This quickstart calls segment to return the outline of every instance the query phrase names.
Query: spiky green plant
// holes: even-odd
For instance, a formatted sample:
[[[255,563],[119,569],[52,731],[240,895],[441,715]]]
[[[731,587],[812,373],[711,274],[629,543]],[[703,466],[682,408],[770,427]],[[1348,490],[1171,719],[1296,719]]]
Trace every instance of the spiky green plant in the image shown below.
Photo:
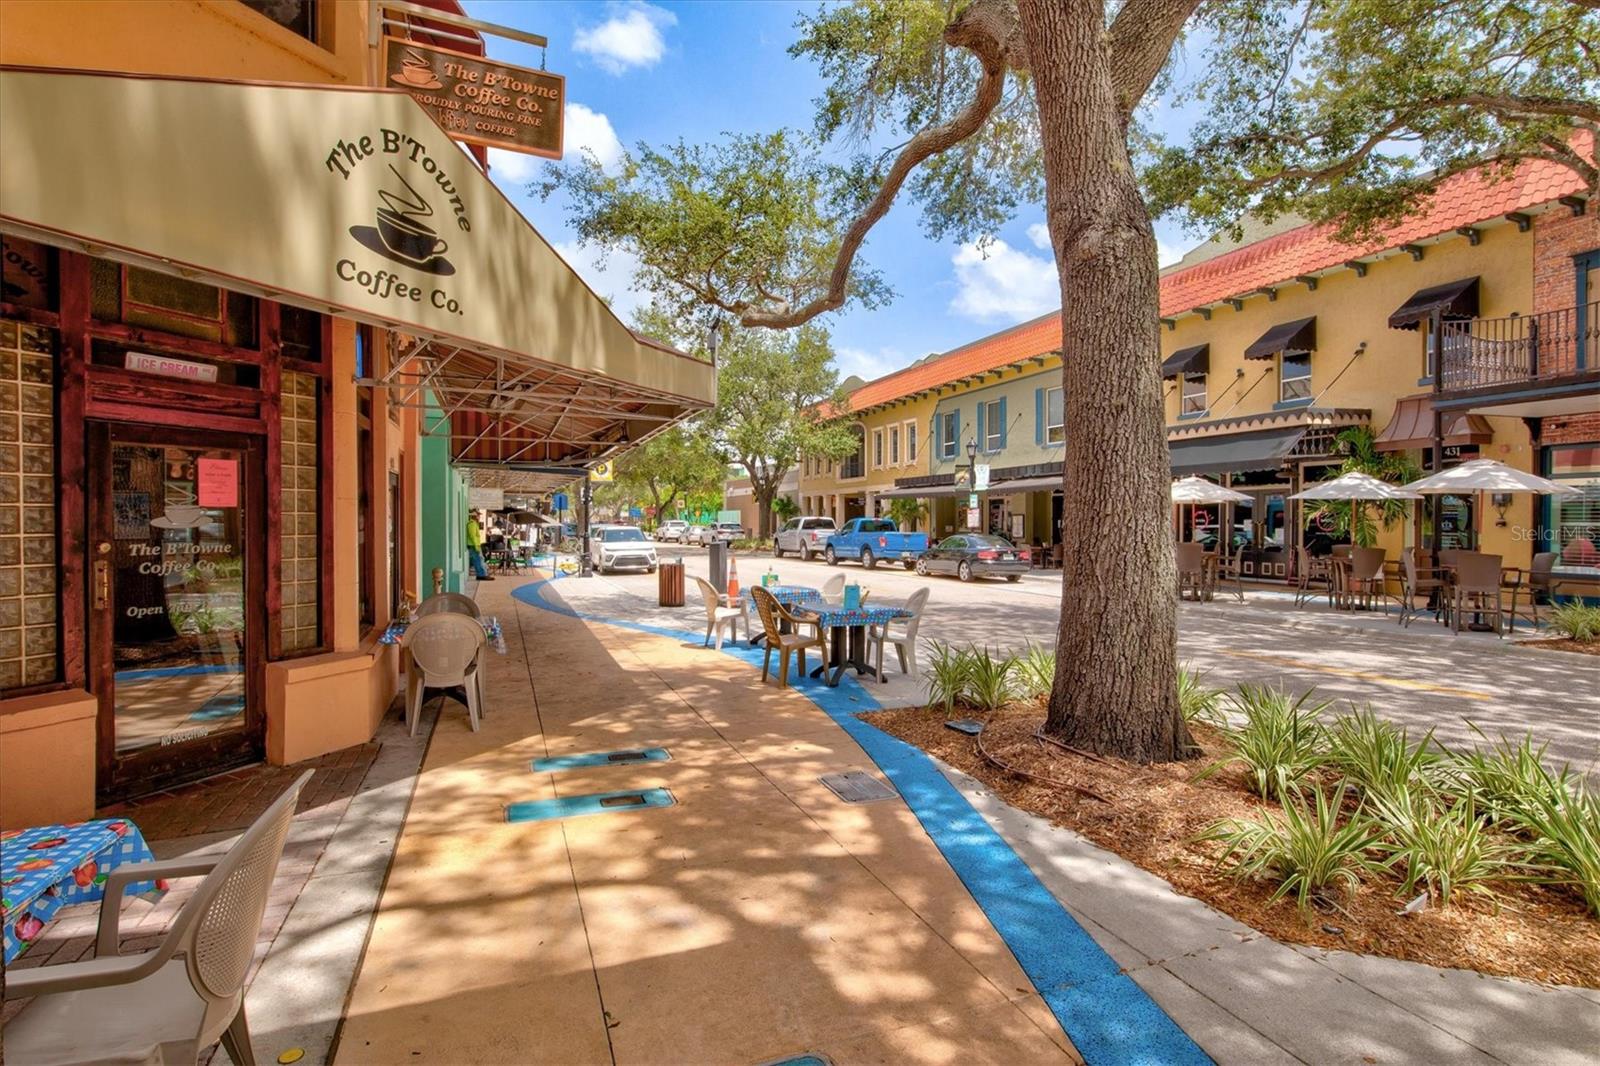
[[[1533,796],[1511,816],[1510,824],[1529,839],[1528,860],[1543,869],[1542,880],[1572,885],[1579,891],[1591,913],[1600,917],[1600,796],[1579,783],[1573,790],[1560,795],[1549,793]]]
[[[1546,744],[1535,745],[1530,734],[1514,742],[1503,737],[1491,742],[1476,726],[1471,726],[1487,743],[1468,750],[1452,752],[1449,763],[1441,767],[1447,788],[1458,795],[1470,795],[1480,812],[1495,822],[1512,821],[1521,812],[1547,802],[1557,802],[1572,794],[1577,784],[1577,775],[1565,764],[1552,771],[1545,762]]]
[[[1580,601],[1571,601],[1555,607],[1547,618],[1551,630],[1579,643],[1589,643],[1600,639],[1600,607],[1586,605]]]
[[[1234,692],[1225,695],[1225,702],[1242,717],[1242,724],[1222,727],[1232,749],[1230,754],[1202,771],[1201,778],[1227,765],[1239,763],[1247,766],[1251,790],[1266,799],[1279,799],[1294,791],[1326,761],[1326,731],[1319,719],[1328,702],[1310,703],[1314,690],[1295,697],[1281,690],[1241,683]]]
[[[947,716],[953,712],[957,703],[961,701],[966,691],[971,659],[970,652],[942,641],[932,641],[931,646],[931,656],[923,675],[929,707],[941,709]]]
[[[1447,907],[1464,892],[1493,897],[1492,882],[1522,874],[1521,851],[1496,834],[1480,819],[1471,795],[1443,805],[1433,793],[1416,786],[1376,793],[1372,810],[1376,821],[1382,826],[1385,838],[1378,848],[1386,857],[1386,865],[1398,868],[1402,879],[1401,894],[1410,897],[1422,888],[1439,907]]]
[[[1030,642],[1023,653],[1016,657],[1014,671],[1018,694],[1028,698],[1034,698],[1049,693],[1053,686],[1056,666],[1056,654],[1054,649]]]
[[[1419,789],[1431,789],[1433,772],[1445,756],[1432,744],[1432,729],[1416,744],[1411,743],[1406,729],[1377,717],[1369,706],[1338,717],[1328,731],[1328,760],[1344,778],[1369,797],[1404,795]]]
[[[1015,687],[1013,675],[1016,664],[1015,656],[996,654],[986,647],[982,650],[972,649],[968,663],[965,694],[968,701],[977,709],[991,711],[1001,708],[1012,698]]]
[[[1186,664],[1180,664],[1177,677],[1177,690],[1181,712],[1185,720],[1191,724],[1198,723],[1220,728],[1226,723],[1221,710],[1223,691],[1205,686],[1206,672],[1193,669]]]
[[[1341,822],[1341,810],[1347,794],[1343,783],[1332,793],[1310,788],[1309,796],[1297,793],[1285,796],[1281,817],[1269,811],[1259,820],[1229,819],[1213,824],[1200,839],[1220,842],[1225,847],[1219,861],[1236,876],[1277,882],[1271,900],[1293,896],[1303,912],[1314,903],[1332,903],[1335,889],[1353,892],[1363,875],[1379,867],[1370,853],[1378,843],[1378,834],[1370,818],[1360,810]]]

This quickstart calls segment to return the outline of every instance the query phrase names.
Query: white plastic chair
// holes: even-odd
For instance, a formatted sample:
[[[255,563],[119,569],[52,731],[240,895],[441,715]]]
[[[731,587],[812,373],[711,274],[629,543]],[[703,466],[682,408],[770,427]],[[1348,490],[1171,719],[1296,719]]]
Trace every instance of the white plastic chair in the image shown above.
[[[483,699],[481,664],[487,639],[480,622],[465,615],[451,612],[439,612],[416,621],[405,632],[400,644],[408,656],[406,684],[406,710],[408,731],[414,736],[427,690],[464,688],[471,730],[478,731]]]
[[[918,667],[916,655],[918,630],[930,589],[923,587],[914,591],[904,606],[912,613],[910,618],[892,620],[881,625],[869,626],[868,641],[876,647],[877,657],[877,675],[880,681],[884,681],[884,656],[885,644],[893,644],[896,648],[902,672],[914,678],[918,676]],[[896,626],[904,626],[903,632],[896,632]]]
[[[298,797],[314,771],[306,770],[221,857],[184,858],[120,866],[109,874],[101,907],[95,957],[77,962],[7,972],[6,998],[33,1000],[4,1030],[6,1060],[19,1064],[160,1063],[196,1062],[203,1051],[219,1040],[237,1066],[255,1066],[244,1007],[244,983]],[[126,887],[144,880],[205,877],[181,910],[160,944],[148,952],[119,955],[119,910]]]
[[[440,592],[429,597],[420,604],[415,613],[416,618],[442,612],[464,614],[474,618],[481,618],[481,611],[477,603],[470,597],[460,593],[450,592]]]
[[[720,650],[723,643],[723,630],[727,629],[730,640],[738,640],[738,624],[741,619],[745,622],[747,638],[750,631],[748,617],[743,606],[723,606],[719,595],[713,586],[703,578],[694,577],[702,595],[707,614],[707,622],[704,646],[709,646],[715,636],[715,647]]]
[[[821,595],[824,601],[831,605],[838,605],[842,603],[846,579],[844,573],[837,573],[830,577],[821,588]]]

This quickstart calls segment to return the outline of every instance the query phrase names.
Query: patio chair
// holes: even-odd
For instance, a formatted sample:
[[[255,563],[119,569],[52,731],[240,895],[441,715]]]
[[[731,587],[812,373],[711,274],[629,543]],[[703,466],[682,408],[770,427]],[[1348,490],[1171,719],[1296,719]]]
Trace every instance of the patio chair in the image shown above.
[[[817,622],[799,619],[786,610],[769,591],[758,586],[752,590],[756,606],[765,634],[763,667],[761,681],[765,682],[769,674],[771,657],[774,651],[779,652],[780,658],[778,677],[779,688],[787,687],[791,655],[798,653],[800,674],[804,675],[806,667],[806,650],[815,646],[823,662],[827,661],[826,647],[820,626]],[[789,632],[783,631],[786,624]]]
[[[428,597],[417,608],[414,616],[419,617],[441,612],[452,612],[468,615],[474,618],[481,618],[481,610],[473,598],[460,593],[450,592],[441,592]]]
[[[1347,583],[1346,594],[1352,606],[1357,603],[1370,609],[1375,601],[1383,603],[1387,613],[1387,602],[1392,598],[1387,593],[1386,550],[1382,548],[1355,547],[1351,553]]]
[[[450,691],[463,688],[471,730],[478,731],[483,700],[481,660],[488,641],[482,625],[476,620],[454,612],[439,612],[414,622],[402,637],[401,646],[408,654],[406,685],[406,719],[409,732],[414,736],[428,690]]]
[[[1425,567],[1421,565],[1418,550],[1402,552],[1401,563],[1401,577],[1402,587],[1398,624],[1408,627],[1412,619],[1419,613],[1416,603],[1417,596],[1427,596],[1427,602],[1433,605],[1435,621],[1442,615],[1447,585],[1443,568]]]
[[[724,627],[728,632],[728,639],[738,641],[738,623],[742,618],[745,622],[747,639],[749,635],[749,623],[743,607],[724,605],[724,600],[707,580],[696,576],[695,580],[703,597],[707,618],[704,646],[711,646],[714,635],[716,650],[722,648]]]
[[[1216,584],[1219,591],[1225,589],[1233,594],[1239,602],[1245,602],[1245,592],[1243,580],[1243,557],[1244,549],[1240,546],[1231,557],[1225,556],[1219,559],[1216,577]]]
[[[912,614],[909,618],[892,620],[883,624],[869,626],[867,638],[870,646],[875,646],[877,655],[877,675],[880,682],[886,681],[884,673],[884,652],[886,643],[896,647],[902,673],[909,674],[913,679],[918,676],[918,666],[916,656],[918,629],[930,590],[926,586],[916,589],[905,603],[906,609]],[[903,631],[897,632],[895,627],[902,627]]]
[[[1457,634],[1462,631],[1465,614],[1492,617],[1495,633],[1503,637],[1504,614],[1501,595],[1501,556],[1460,550],[1455,556],[1455,580],[1452,587],[1451,610],[1453,629]]]
[[[1298,608],[1320,593],[1326,593],[1331,607],[1334,595],[1332,571],[1330,560],[1312,556],[1304,545],[1297,545],[1296,550],[1296,588],[1294,604]]]
[[[842,603],[844,587],[846,583],[845,574],[839,573],[830,577],[823,585],[820,591],[823,600],[831,605],[837,605]]]
[[[244,1006],[244,983],[298,798],[314,771],[306,770],[222,856],[180,858],[121,866],[109,873],[101,906],[94,957],[65,964],[7,971],[6,997],[33,1000],[4,1030],[7,1059],[17,1063],[80,1064],[118,1062],[194,1062],[219,1038],[234,1064],[255,1066]],[[139,954],[120,955],[120,907],[126,887],[143,880],[205,877],[157,946]]]
[[[1539,624],[1538,608],[1541,600],[1547,604],[1554,605],[1554,594],[1553,569],[1557,556],[1556,552],[1539,552],[1534,555],[1528,575],[1529,603],[1529,616],[1532,624],[1536,629]]]
[[[1186,590],[1191,591],[1196,600],[1203,599],[1207,590],[1205,572],[1206,563],[1203,545],[1197,542],[1182,542],[1176,545],[1176,554],[1178,593],[1180,600]]]
[[[1064,553],[1064,544],[1059,542],[1052,547],[1050,567],[1057,570],[1063,569]]]

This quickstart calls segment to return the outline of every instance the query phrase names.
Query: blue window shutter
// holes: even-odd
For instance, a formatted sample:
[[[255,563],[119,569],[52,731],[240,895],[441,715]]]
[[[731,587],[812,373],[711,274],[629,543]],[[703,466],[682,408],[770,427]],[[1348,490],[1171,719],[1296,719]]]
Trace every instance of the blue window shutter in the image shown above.
[[[1035,390],[1035,445],[1043,445],[1045,441],[1045,391],[1042,387]]]
[[[976,425],[976,439],[981,452],[987,452],[986,415],[986,404],[980,401],[977,406]]]
[[[1008,431],[1009,427],[1007,412],[1007,398],[1003,396],[999,400],[1000,436],[1000,450],[1004,450],[1007,446]]]

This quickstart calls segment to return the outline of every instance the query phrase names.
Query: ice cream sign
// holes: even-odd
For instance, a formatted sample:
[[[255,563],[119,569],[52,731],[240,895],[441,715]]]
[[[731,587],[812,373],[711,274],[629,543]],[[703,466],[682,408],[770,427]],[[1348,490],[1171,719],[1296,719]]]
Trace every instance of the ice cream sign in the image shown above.
[[[218,371],[215,365],[161,355],[132,351],[128,351],[125,356],[124,367],[129,370],[195,382],[213,383],[217,381]]]

